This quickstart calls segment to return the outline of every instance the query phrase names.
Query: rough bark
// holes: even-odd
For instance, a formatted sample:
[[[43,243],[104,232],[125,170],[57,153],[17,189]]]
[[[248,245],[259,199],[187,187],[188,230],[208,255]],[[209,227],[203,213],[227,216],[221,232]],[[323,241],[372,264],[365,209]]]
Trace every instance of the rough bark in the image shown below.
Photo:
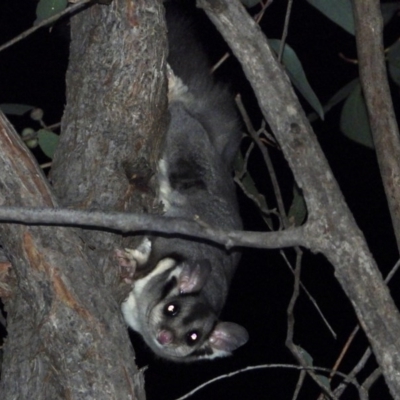
[[[42,227],[13,224],[0,224],[1,242],[12,265],[15,284],[10,291],[11,295],[6,302],[8,338],[4,346],[3,370],[0,391],[0,399],[28,398],[37,399],[83,399],[144,398],[142,375],[134,367],[134,355],[116,302],[109,286],[104,285],[101,270],[91,263],[85,253],[87,249],[73,229],[53,227]],[[46,180],[32,156],[4,116],[0,112],[0,205],[40,206],[55,207],[57,203]]]
[[[72,36],[70,60],[67,77],[67,103],[63,120],[60,142],[51,173],[55,196],[36,164],[5,119],[1,115],[0,154],[0,204],[36,207],[54,207],[58,204],[92,210],[151,211],[152,197],[149,182],[158,152],[166,119],[166,88],[165,77],[166,41],[162,2],[158,0],[134,1],[115,0],[110,6],[95,5],[74,16],[71,23]],[[8,321],[8,339],[5,346],[1,392],[1,399],[22,398],[49,399],[144,399],[142,374],[134,367],[134,355],[113,289],[109,284],[116,276],[111,250],[122,237],[101,231],[86,231],[64,228],[1,224],[0,240],[12,264],[16,284],[12,288],[13,296],[7,301]],[[108,272],[106,280],[103,273],[106,268]]]
[[[62,132],[58,149],[53,160],[51,179],[55,192],[62,205],[77,209],[94,210],[152,212],[152,199],[149,179],[153,173],[166,121],[166,92],[165,69],[167,49],[166,32],[162,2],[158,0],[134,1],[119,1],[112,2],[110,6],[94,6],[75,16],[71,22],[71,35],[70,56],[67,74],[67,103],[62,122]],[[93,249],[111,250],[118,239],[115,235],[85,231],[85,240]],[[93,255],[99,256],[100,252]]]
[[[286,75],[269,48],[266,38],[238,1],[226,0],[198,0],[198,4],[203,7],[225,39],[240,62],[247,77],[252,85],[262,111],[276,137],[293,172],[297,183],[303,191],[309,214],[305,228],[309,248],[324,253],[333,265],[336,277],[353,305],[360,323],[366,334],[392,394],[395,399],[400,399],[400,338],[398,334],[400,327],[400,316],[366,243],[349,210],[307,119],[297,99]]]

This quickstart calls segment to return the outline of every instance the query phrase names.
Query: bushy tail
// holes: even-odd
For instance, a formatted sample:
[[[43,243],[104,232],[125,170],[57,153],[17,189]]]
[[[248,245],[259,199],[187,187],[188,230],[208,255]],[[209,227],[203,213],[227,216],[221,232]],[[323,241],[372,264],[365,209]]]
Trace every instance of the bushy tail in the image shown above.
[[[191,24],[182,11],[172,3],[166,3],[166,14],[168,30],[169,50],[168,62],[174,74],[178,76],[187,90],[180,90],[173,100],[184,102],[186,110],[203,125],[209,136],[210,141],[226,165],[231,168],[240,143],[241,135],[238,119],[232,94],[226,86],[215,82],[211,74],[207,57],[195,35]]]

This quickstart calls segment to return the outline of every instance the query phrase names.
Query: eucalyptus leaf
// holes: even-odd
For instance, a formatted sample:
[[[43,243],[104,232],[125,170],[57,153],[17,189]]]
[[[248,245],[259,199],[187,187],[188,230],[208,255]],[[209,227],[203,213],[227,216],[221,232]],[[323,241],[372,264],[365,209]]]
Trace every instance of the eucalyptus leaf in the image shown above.
[[[313,367],[313,357],[303,348],[297,345],[296,347],[302,356],[304,361],[305,361],[307,366],[309,367]]]
[[[395,1],[397,2],[392,2],[381,4],[381,10],[384,23],[385,26],[400,8],[400,1]]]
[[[303,348],[299,346],[295,346],[300,353],[307,366],[308,367],[312,368],[314,366],[313,363],[313,357]],[[330,383],[329,379],[325,376],[324,375],[316,374],[316,376],[320,384],[324,387],[328,389],[330,389]]]
[[[357,84],[359,84],[359,78],[355,78],[355,79],[351,81],[341,88],[338,92],[333,95],[323,107],[324,112],[325,114],[330,111],[331,108],[338,104],[342,101],[346,99],[354,89]],[[311,122],[315,121],[318,117],[316,113],[312,113],[308,115],[310,122]]]
[[[260,3],[260,0],[241,0],[242,3],[248,8],[250,8]]]
[[[21,116],[35,108],[34,106],[27,105],[23,104],[9,103],[2,103],[4,104],[0,104],[0,108],[4,114],[12,115]]]
[[[387,57],[388,61],[389,72],[391,77],[396,84],[400,86],[400,42],[398,41],[393,45],[391,46]]]
[[[389,73],[394,82],[399,86],[400,86],[400,67],[398,67],[390,63],[389,64]]]
[[[56,147],[58,143],[59,137],[58,135],[51,131],[45,130],[46,129],[41,129],[38,131],[38,135],[39,145],[44,154],[51,159],[53,158]]]
[[[348,97],[343,107],[340,120],[340,128],[344,135],[350,139],[360,144],[373,149],[374,147],[367,110],[361,88],[360,84],[357,84],[352,92]]]
[[[317,374],[316,375],[316,376],[320,382],[326,389],[330,390],[330,381],[328,377],[323,375]]]
[[[390,48],[388,55],[388,61],[398,67],[400,67],[400,41],[396,41]]]
[[[293,189],[293,200],[288,213],[288,218],[291,226],[299,226],[303,223],[306,218],[307,214],[307,209],[305,199],[296,184]]]
[[[305,74],[301,63],[293,49],[289,45],[285,44],[285,47],[283,52],[282,61],[294,86],[297,88],[302,95],[317,113],[321,119],[324,119],[324,112],[322,106],[310,85]],[[274,50],[278,55],[281,41],[278,39],[269,39],[268,41],[273,50]]]
[[[260,211],[264,221],[271,230],[273,229],[272,219],[265,210],[268,210],[268,205],[264,196],[257,190],[256,185],[248,170],[246,170],[244,176],[240,173],[244,168],[244,160],[242,155],[240,151],[239,151],[234,163],[235,177],[239,179],[242,185],[246,195],[256,204]]]
[[[351,0],[306,0],[328,18],[335,23],[341,27],[349,33],[353,35],[355,34],[354,22],[353,11]]]
[[[36,15],[37,17],[34,23],[34,25],[61,12],[67,7],[68,0],[40,0],[37,6],[36,11]]]
[[[326,112],[339,103],[344,100],[353,92],[357,85],[359,85],[359,78],[355,78],[355,79],[351,81],[344,86],[333,96],[332,97],[324,107],[324,109]]]

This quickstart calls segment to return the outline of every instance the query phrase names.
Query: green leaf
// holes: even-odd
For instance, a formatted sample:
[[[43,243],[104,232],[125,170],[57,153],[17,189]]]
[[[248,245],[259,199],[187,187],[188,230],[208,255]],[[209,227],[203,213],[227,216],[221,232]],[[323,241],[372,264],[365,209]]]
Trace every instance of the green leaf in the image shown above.
[[[242,3],[248,8],[250,8],[260,3],[260,0],[241,0]]]
[[[302,357],[308,367],[313,367],[313,357],[303,348],[297,345],[296,346],[297,350],[298,350]]]
[[[324,107],[325,112],[329,111],[330,109],[339,103],[347,98],[353,91],[358,84],[359,86],[359,78],[355,78],[355,79],[351,81],[344,86],[333,96],[332,97]]]
[[[27,105],[23,104],[7,103],[2,103],[4,104],[0,104],[0,109],[1,109],[3,113],[10,115],[22,116],[22,115],[35,108],[34,106]]]
[[[304,221],[307,215],[307,209],[305,201],[303,196],[296,184],[293,189],[293,200],[289,210],[288,215],[289,222],[291,226],[300,226]]]
[[[395,44],[390,47],[390,50],[388,54],[388,62],[389,72],[391,77],[394,81],[396,84],[400,86],[400,43],[398,40]]]
[[[397,2],[391,2],[383,4],[381,4],[381,10],[384,23],[384,25],[386,25],[400,8],[400,1],[395,1]]]
[[[297,345],[296,347],[299,352],[301,355],[307,367],[312,368],[313,368],[313,359],[311,355],[303,348]],[[316,376],[320,384],[324,387],[328,389],[330,389],[330,383],[329,379],[325,376],[324,375],[316,374]]]
[[[340,122],[340,127],[344,135],[350,139],[360,144],[373,149],[374,148],[367,110],[361,88],[360,84],[357,84],[350,95],[348,97],[343,107]]]
[[[389,64],[389,72],[391,77],[395,83],[399,86],[400,86],[400,67],[398,67],[390,63]]]
[[[285,44],[285,47],[283,53],[282,61],[294,86],[295,86],[317,113],[321,119],[324,119],[324,114],[322,106],[310,85],[305,74],[301,63],[293,49],[289,45]],[[268,42],[275,52],[278,55],[281,41],[278,39],[269,39]]]
[[[273,226],[271,217],[264,211],[269,209],[265,197],[257,190],[256,185],[248,170],[247,169],[245,173],[242,177],[240,172],[244,170],[244,160],[242,155],[240,151],[239,151],[234,163],[235,177],[240,180],[246,195],[256,204],[260,211],[263,219],[269,228],[272,230]]]
[[[35,25],[44,20],[63,11],[67,6],[68,0],[40,0],[37,6],[36,11],[36,15],[37,17],[34,23]]]
[[[351,81],[344,86],[335,94],[332,97],[324,106],[323,109],[325,114],[330,111],[331,108],[338,104],[342,101],[346,99],[354,89],[359,82],[359,78],[355,78],[355,79]],[[311,122],[315,121],[318,117],[316,113],[312,113],[308,115],[310,122]]]
[[[316,375],[316,376],[320,382],[326,389],[330,390],[330,382],[329,378],[323,375],[317,374]]]
[[[58,144],[59,136],[53,132],[43,129],[38,130],[38,135],[39,145],[44,154],[51,159],[52,159],[57,145]]]
[[[334,22],[345,30],[349,33],[353,35],[355,34],[354,22],[353,11],[352,7],[351,0],[306,0],[317,9],[329,19]]]

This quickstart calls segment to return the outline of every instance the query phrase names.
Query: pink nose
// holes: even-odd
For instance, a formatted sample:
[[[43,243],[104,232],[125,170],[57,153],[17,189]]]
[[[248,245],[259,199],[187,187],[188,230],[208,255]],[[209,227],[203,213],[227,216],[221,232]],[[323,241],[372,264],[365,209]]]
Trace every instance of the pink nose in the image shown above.
[[[162,345],[165,345],[171,343],[173,339],[173,336],[171,332],[167,330],[161,330],[158,335],[157,338],[158,342]]]

